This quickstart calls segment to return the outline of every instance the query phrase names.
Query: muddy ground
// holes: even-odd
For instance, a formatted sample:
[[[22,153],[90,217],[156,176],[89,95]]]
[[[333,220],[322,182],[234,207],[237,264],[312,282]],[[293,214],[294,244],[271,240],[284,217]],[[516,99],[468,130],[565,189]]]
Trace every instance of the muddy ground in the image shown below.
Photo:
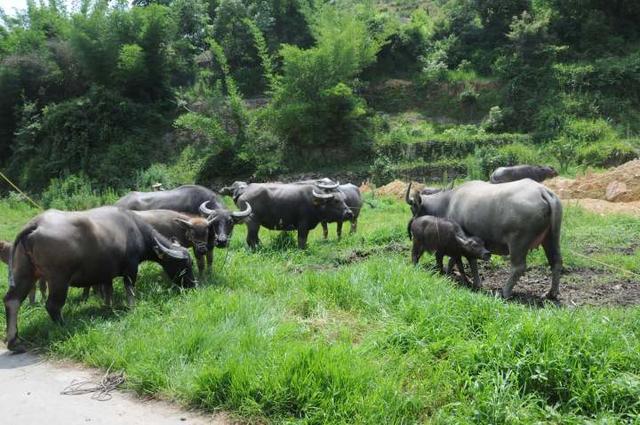
[[[615,274],[609,271],[593,268],[565,267],[561,279],[559,299],[551,304],[561,307],[600,306],[627,306],[640,305],[640,279],[632,275]],[[550,287],[551,272],[547,266],[531,266],[514,288],[512,301],[532,306],[546,306],[551,302],[543,297]],[[489,296],[500,296],[502,286],[508,279],[510,272],[508,263],[500,266],[479,262],[480,272],[483,284],[481,291]],[[317,268],[324,269],[345,265],[364,260],[374,253],[388,253],[409,252],[409,247],[400,243],[391,243],[373,250],[352,250],[346,256],[336,259],[334,264],[325,264]],[[625,248],[622,252],[630,255],[639,247],[635,246]],[[462,286],[464,286],[457,270],[452,277]],[[434,266],[425,259],[421,261],[422,267],[429,268]],[[467,263],[464,259],[466,275],[471,279],[471,274]],[[599,248],[587,246],[585,252],[596,252]],[[305,268],[299,268],[296,272],[302,272]]]
[[[593,268],[583,268],[567,267],[562,274],[559,299],[552,304],[563,307],[596,306],[630,306],[640,304],[640,282],[637,278],[617,275],[610,272]],[[548,267],[540,266],[527,268],[527,272],[513,289],[513,301],[533,306],[543,306],[547,301],[543,298],[550,286],[551,273]],[[483,283],[482,291],[491,296],[498,296],[501,292],[502,285],[507,281],[510,271],[508,265],[501,266],[481,265],[480,272]]]

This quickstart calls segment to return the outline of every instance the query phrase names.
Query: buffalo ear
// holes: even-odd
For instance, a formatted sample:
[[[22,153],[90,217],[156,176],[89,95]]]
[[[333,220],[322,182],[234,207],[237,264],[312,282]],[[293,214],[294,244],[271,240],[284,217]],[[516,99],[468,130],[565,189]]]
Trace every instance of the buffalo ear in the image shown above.
[[[183,227],[184,227],[188,229],[193,229],[193,224],[190,222],[186,220],[179,218],[174,218],[174,221]]]
[[[470,242],[471,241],[467,238],[460,236],[462,235],[456,234],[455,237],[457,242],[463,247],[467,248]]]

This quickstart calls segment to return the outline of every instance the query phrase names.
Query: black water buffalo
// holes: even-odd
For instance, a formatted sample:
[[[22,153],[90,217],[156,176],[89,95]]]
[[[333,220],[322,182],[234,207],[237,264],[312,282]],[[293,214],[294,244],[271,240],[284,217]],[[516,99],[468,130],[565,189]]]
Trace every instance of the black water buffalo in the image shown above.
[[[538,182],[542,182],[546,179],[558,176],[557,172],[554,168],[549,166],[527,165],[515,165],[517,166],[505,167],[499,167],[490,175],[490,182],[495,184],[515,181],[528,178]]]
[[[341,184],[328,178],[320,178],[322,179],[310,180],[305,180],[294,183],[297,184],[312,184],[326,191],[332,191],[336,190],[343,194],[343,198],[345,203],[353,213],[353,217],[349,220],[351,224],[350,230],[350,234],[357,232],[357,222],[363,203],[362,196],[358,187],[352,184]],[[326,240],[328,236],[328,221],[322,221],[323,236]],[[343,220],[337,220],[337,234],[338,238],[341,238]]]
[[[274,230],[298,230],[298,245],[301,250],[305,248],[309,231],[316,227],[322,221],[331,222],[341,220],[350,220],[353,214],[345,203],[342,192],[321,190],[314,184],[292,184],[270,183],[258,184],[254,183],[248,185],[236,202],[240,209],[249,204],[253,207],[252,213],[246,222],[248,230],[247,243],[250,247],[255,247],[259,242],[258,233],[261,226]]]
[[[169,210],[161,210],[132,211],[161,234],[170,240],[176,240],[181,246],[193,248],[200,275],[204,274],[205,268],[204,258],[206,255],[207,263],[207,268],[211,268],[213,257],[213,250],[209,245],[209,239],[210,219]]]
[[[353,215],[350,221],[350,234],[357,232],[357,222],[363,203],[363,199],[358,187],[350,183],[348,184],[341,184],[336,189],[344,195],[344,201],[347,206],[352,211]],[[324,239],[327,239],[328,235],[328,228],[327,221],[322,221],[323,235]],[[341,238],[343,220],[337,220],[337,234],[338,238]]]
[[[410,237],[413,241],[412,252],[412,261],[414,265],[418,263],[420,258],[425,251],[435,254],[438,271],[444,274],[443,261],[444,256],[450,256],[448,272],[452,273],[454,263],[458,268],[464,282],[468,284],[468,280],[465,274],[462,260],[463,256],[468,260],[473,274],[477,274],[477,264],[476,259],[480,258],[486,261],[490,259],[491,253],[486,249],[483,241],[477,237],[467,235],[457,223],[448,219],[425,215],[411,220],[408,227]]]
[[[245,219],[250,214],[250,209],[240,212],[232,212],[228,210],[218,195],[211,190],[199,185],[184,185],[174,189],[152,192],[131,192],[116,202],[116,206],[132,210],[139,210],[165,209],[192,214],[203,214],[208,218],[211,224],[210,239],[210,247],[227,247],[235,224]]]
[[[8,265],[10,259],[12,248],[12,243],[5,241],[0,241],[0,261],[1,261]],[[46,282],[44,279],[40,279],[39,283],[39,287],[43,301],[46,297]],[[35,304],[36,298],[36,290],[35,285],[29,293],[29,299],[31,304]]]
[[[542,245],[552,271],[552,285],[546,296],[551,299],[556,299],[559,293],[559,285],[562,262],[560,247],[560,239],[562,215],[562,204],[554,193],[542,185],[530,179],[496,185],[480,181],[470,181],[452,190],[447,190],[427,196],[421,195],[410,196],[410,184],[404,197],[411,207],[414,217],[429,215],[451,219],[461,225],[465,232],[481,238],[492,253],[510,256],[511,266],[511,275],[503,287],[502,293],[505,298],[510,298],[514,286],[526,270],[526,258],[528,251]],[[475,286],[480,286],[480,278],[476,271],[473,276]]]
[[[134,299],[133,287],[137,277],[139,263],[146,261],[158,262],[173,281],[185,287],[194,286],[196,282],[193,276],[191,259],[186,248],[175,245],[130,211],[115,207],[103,207],[81,212],[66,212],[55,210],[46,211],[29,222],[15,238],[9,268],[9,289],[4,298],[7,328],[7,346],[12,351],[23,351],[17,339],[17,318],[19,307],[39,277],[45,278],[49,286],[49,294],[46,304],[47,311],[55,322],[62,322],[61,310],[65,303],[69,286],[87,287],[98,283],[102,285],[106,302],[110,304],[113,278],[123,276],[130,305]]]

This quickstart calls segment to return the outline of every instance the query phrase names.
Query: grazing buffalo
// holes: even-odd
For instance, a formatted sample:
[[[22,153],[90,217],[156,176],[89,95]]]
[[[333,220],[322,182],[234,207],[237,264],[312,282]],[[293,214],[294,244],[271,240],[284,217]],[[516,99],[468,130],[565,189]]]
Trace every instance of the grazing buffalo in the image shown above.
[[[351,210],[353,214],[350,220],[350,234],[357,232],[357,222],[363,203],[362,196],[358,187],[350,183],[348,184],[343,184],[338,186],[336,189],[344,195],[344,201],[347,206]],[[341,238],[343,220],[337,220],[337,234],[338,238]],[[328,228],[327,221],[322,221],[323,235],[326,240],[328,236]]]
[[[495,184],[515,181],[528,178],[538,182],[542,182],[546,179],[558,176],[558,172],[554,168],[549,166],[527,165],[515,165],[517,166],[505,167],[500,167],[493,172],[490,177],[490,182]]]
[[[1,261],[8,265],[11,256],[12,246],[11,242],[0,241],[0,261]],[[46,297],[46,282],[44,279],[40,279],[39,283],[39,287],[43,301]],[[31,304],[35,304],[36,298],[36,290],[35,285],[29,293],[29,299]]]
[[[116,202],[116,206],[137,211],[157,209],[166,209],[195,215],[204,214],[210,222],[210,241],[209,245],[221,248],[227,247],[235,224],[239,223],[250,214],[250,206],[244,212],[230,212],[216,193],[202,186],[194,185],[184,185],[175,189],[153,192],[131,192]]]
[[[488,250],[495,254],[509,255],[511,263],[511,275],[503,287],[502,293],[505,298],[510,298],[514,286],[526,270],[526,259],[528,251],[542,245],[552,271],[552,285],[546,296],[551,299],[556,299],[559,293],[559,285],[562,262],[560,247],[560,239],[562,215],[562,204],[554,193],[539,183],[529,179],[518,181],[496,185],[480,181],[470,181],[452,190],[447,190],[427,196],[421,195],[410,196],[410,184],[405,197],[410,206],[415,217],[426,215],[447,218],[456,222],[469,234],[476,236],[484,241]],[[474,271],[474,286],[480,286],[480,276]]]
[[[240,181],[235,181],[231,186],[223,187],[220,191],[220,195],[231,196],[235,204],[237,199],[246,189],[248,185],[246,182]]]
[[[444,255],[450,257],[448,273],[452,273],[454,263],[458,268],[464,282],[468,284],[461,257],[467,258],[473,273],[477,274],[477,264],[476,259],[489,260],[491,253],[485,248],[484,243],[480,238],[467,235],[456,222],[446,219],[426,215],[410,220],[409,225],[409,236],[413,239],[412,256],[412,261],[414,265],[418,263],[420,258],[425,251],[435,253],[437,266],[440,273],[444,273],[443,264]]]
[[[259,242],[258,233],[261,226],[274,230],[298,230],[298,245],[301,250],[305,248],[309,231],[316,227],[322,221],[328,222],[350,220],[353,214],[344,201],[344,197],[341,192],[336,191],[322,190],[315,184],[293,184],[270,183],[258,184],[254,183],[248,185],[236,202],[240,209],[250,204],[252,208],[252,213],[246,222],[248,230],[247,243],[250,247],[255,247]]]
[[[206,255],[207,263],[207,268],[211,268],[213,257],[213,249],[209,245],[209,237],[210,219],[185,214],[170,210],[158,209],[160,210],[136,211],[133,212],[141,218],[169,240],[176,240],[181,246],[193,248],[200,275],[204,273],[205,267],[204,258]]]
[[[196,282],[193,276],[191,259],[186,249],[172,243],[133,213],[116,207],[103,207],[81,212],[68,212],[49,210],[32,219],[16,237],[9,266],[9,289],[4,298],[6,316],[8,348],[13,351],[23,351],[17,339],[17,316],[20,305],[34,285],[36,279],[42,277],[49,283],[49,294],[45,307],[53,321],[62,322],[61,310],[65,303],[69,286],[86,287],[99,283],[103,289],[106,303],[110,305],[113,278],[123,276],[130,306],[134,301],[133,287],[137,277],[139,262],[152,261],[159,263],[174,282],[185,287],[194,286]]]

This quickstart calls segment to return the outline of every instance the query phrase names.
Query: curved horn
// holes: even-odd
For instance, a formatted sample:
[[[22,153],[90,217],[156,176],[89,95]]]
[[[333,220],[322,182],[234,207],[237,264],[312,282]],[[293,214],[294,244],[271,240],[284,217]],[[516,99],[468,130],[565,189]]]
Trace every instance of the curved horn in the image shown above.
[[[413,205],[413,201],[410,197],[410,192],[412,184],[411,180],[406,190],[405,199],[406,203],[410,205]]]
[[[215,210],[208,209],[206,205],[211,201],[205,201],[200,205],[199,210],[203,215],[208,215],[206,216],[213,214]]]
[[[341,183],[338,182],[330,184],[328,183],[317,183],[316,186],[322,189],[333,190],[338,188],[340,184]]]
[[[251,214],[252,210],[251,206],[247,201],[246,205],[246,209],[242,211],[236,211],[231,214],[233,218],[239,219],[247,217]]]
[[[315,189],[312,192],[312,193],[315,198],[322,199],[330,199],[334,197],[334,195],[332,194],[324,194],[316,192]]]
[[[165,254],[175,259],[185,259],[188,255],[189,254],[185,251],[176,249],[168,248],[161,243],[157,238],[158,237],[154,237],[154,240],[158,249],[159,249]]]

